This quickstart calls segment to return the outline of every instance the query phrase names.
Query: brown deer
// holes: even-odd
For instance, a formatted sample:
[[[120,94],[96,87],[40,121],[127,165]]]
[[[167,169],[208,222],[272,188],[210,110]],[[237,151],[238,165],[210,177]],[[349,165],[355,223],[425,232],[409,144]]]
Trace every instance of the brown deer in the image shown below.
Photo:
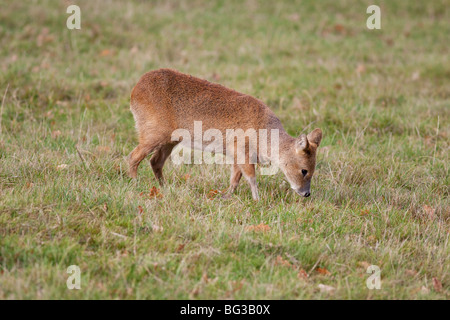
[[[256,142],[247,137],[244,148],[238,149],[236,139],[224,139],[222,153],[227,154],[229,150],[235,161],[239,152],[245,152],[245,163],[233,162],[230,187],[226,196],[231,196],[243,175],[250,185],[253,199],[258,200],[258,195],[255,171],[255,162],[251,163],[250,158],[255,157],[257,162],[274,161],[285,175],[292,188],[300,195],[306,197],[310,196],[310,182],[315,170],[316,152],[322,138],[322,131],[318,129],[294,139],[285,131],[280,121],[264,103],[257,99],[217,84],[169,69],[159,69],[143,75],[132,91],[130,108],[134,116],[140,144],[129,155],[129,175],[134,179],[137,175],[137,169],[141,161],[152,152],[150,161],[153,171],[161,186],[164,181],[162,171],[165,162],[179,141],[173,139],[172,134],[176,129],[184,129],[194,135],[194,121],[202,121],[202,130],[217,129],[225,135],[228,129],[257,130],[265,129],[278,132],[278,155],[268,151],[266,159],[260,153],[261,149],[258,141]],[[253,143],[254,149],[248,146]],[[252,155],[250,150],[255,150]]]

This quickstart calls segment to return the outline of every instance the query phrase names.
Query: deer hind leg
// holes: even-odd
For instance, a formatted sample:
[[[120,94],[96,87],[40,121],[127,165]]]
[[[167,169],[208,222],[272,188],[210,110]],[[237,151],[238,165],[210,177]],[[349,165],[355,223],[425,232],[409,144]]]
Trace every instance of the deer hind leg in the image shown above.
[[[129,177],[136,178],[137,174],[137,170],[139,165],[143,159],[151,153],[158,150],[167,143],[167,135],[163,132],[155,130],[151,123],[145,123],[138,126],[139,140],[139,144],[131,153],[129,157]]]
[[[242,173],[248,182],[251,188],[253,200],[259,200],[259,196],[258,193],[256,180],[255,165],[253,164],[243,164],[239,166],[241,170]]]
[[[238,165],[234,164],[232,166],[232,171],[230,181],[230,186],[228,192],[222,197],[226,199],[230,198],[236,189],[242,176],[242,172]]]
[[[158,153],[166,144],[170,143],[171,131],[167,119],[158,119],[152,113],[148,111],[149,107],[144,108],[144,106],[132,101],[131,106],[130,107],[134,117],[139,138],[139,144],[131,153],[129,157],[129,176],[136,179],[138,166],[144,158],[153,152]]]
[[[153,142],[155,143],[141,143],[130,153],[129,158],[129,175],[132,179],[137,177],[137,170],[139,165],[143,159],[157,148],[159,143],[157,142]]]
[[[160,185],[163,186],[164,184],[164,179],[162,171],[165,162],[170,155],[172,151],[176,144],[171,143],[162,146],[155,151],[150,160],[151,165],[155,176],[158,180]]]
[[[232,173],[230,181],[230,193],[233,193],[236,189],[242,176],[242,172],[238,165],[234,164],[232,168]]]

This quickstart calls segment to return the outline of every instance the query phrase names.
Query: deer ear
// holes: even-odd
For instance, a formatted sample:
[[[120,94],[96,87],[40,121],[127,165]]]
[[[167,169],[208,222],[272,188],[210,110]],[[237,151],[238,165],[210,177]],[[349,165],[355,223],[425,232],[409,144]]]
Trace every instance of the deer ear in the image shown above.
[[[300,153],[307,149],[309,146],[308,140],[306,135],[304,134],[302,134],[296,141],[295,145],[297,154],[298,153]]]
[[[317,145],[317,147],[319,146],[322,139],[322,130],[318,128],[317,128],[312,131],[312,132],[308,134],[307,139],[309,142]]]

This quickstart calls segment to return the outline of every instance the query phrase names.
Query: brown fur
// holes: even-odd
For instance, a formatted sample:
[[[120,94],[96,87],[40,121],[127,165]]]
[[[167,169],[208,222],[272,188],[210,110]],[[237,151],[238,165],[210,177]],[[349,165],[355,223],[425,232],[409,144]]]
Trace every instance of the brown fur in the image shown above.
[[[202,127],[203,131],[214,128],[220,130],[225,138],[226,129],[269,129],[278,129],[280,138],[279,152],[280,156],[279,166],[296,192],[309,197],[310,181],[314,171],[316,150],[320,143],[322,135],[320,129],[316,129],[307,136],[302,135],[298,140],[289,136],[283,128],[280,121],[270,109],[260,100],[214,83],[168,69],[160,69],[144,74],[131,92],[131,110],[134,116],[139,138],[139,144],[131,153],[129,159],[129,173],[131,177],[136,177],[139,164],[147,155],[153,152],[150,162],[155,175],[161,184],[163,183],[162,169],[177,141],[171,141],[172,132],[177,129],[188,129],[193,136],[194,121],[202,121]],[[235,190],[243,174],[251,186],[253,198],[258,200],[255,172],[255,165],[247,163],[242,165],[233,164],[232,171],[230,193]],[[224,139],[224,149],[231,147]],[[307,170],[307,175],[303,178],[302,169]]]

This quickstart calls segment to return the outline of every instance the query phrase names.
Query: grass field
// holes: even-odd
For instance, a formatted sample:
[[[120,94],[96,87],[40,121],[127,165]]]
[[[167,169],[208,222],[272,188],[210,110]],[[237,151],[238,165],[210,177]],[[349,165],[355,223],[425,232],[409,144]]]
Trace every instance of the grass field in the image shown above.
[[[66,29],[68,1],[14,1],[0,0],[0,259],[0,299],[180,299],[449,299],[450,289],[449,117],[450,113],[450,15],[448,1],[188,1],[127,2],[111,1],[76,1],[81,9],[81,30]],[[210,192],[228,188],[229,167],[217,165],[175,165],[169,162],[164,169],[168,184],[159,188],[147,161],[142,163],[137,181],[127,178],[127,156],[137,144],[133,118],[129,110],[129,94],[142,73],[165,66],[219,83],[263,100],[278,115],[290,135],[299,135],[319,126],[324,132],[310,198],[304,199],[292,193],[282,174],[258,177],[261,200],[255,203],[244,180],[231,200],[224,200]],[[381,30],[368,30],[366,8],[373,3],[381,7]],[[368,265],[378,265],[381,270],[381,290],[369,290],[366,285]],[[68,290],[66,284],[70,264],[81,268],[81,290]]]

